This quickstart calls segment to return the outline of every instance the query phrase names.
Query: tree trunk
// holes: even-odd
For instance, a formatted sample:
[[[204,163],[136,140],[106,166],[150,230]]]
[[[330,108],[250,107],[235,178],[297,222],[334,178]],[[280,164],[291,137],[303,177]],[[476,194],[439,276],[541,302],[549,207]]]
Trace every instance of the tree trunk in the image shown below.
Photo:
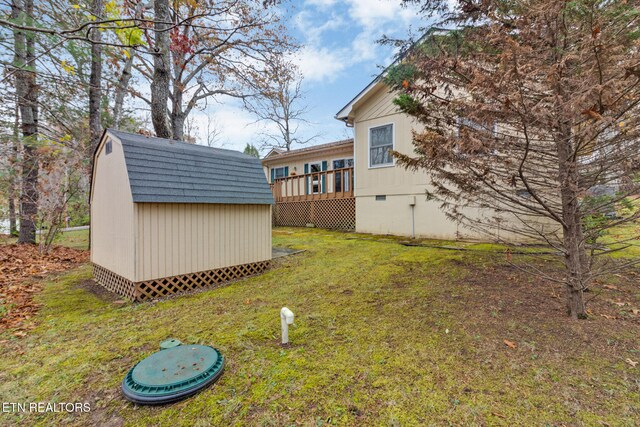
[[[17,214],[15,202],[18,193],[17,188],[17,181],[16,168],[18,160],[20,120],[19,110],[17,101],[16,99],[15,114],[15,121],[13,131],[13,137],[9,160],[10,168],[10,177],[8,193],[9,202],[9,232],[11,236],[18,236],[17,221]]]
[[[123,114],[123,108],[124,102],[132,75],[132,68],[136,55],[135,49],[130,47],[126,50],[127,56],[123,70],[118,80],[114,97],[113,124],[114,128],[119,129],[120,127]],[[144,3],[140,2],[135,6],[134,15],[137,19],[143,17],[141,13]]]
[[[172,137],[176,140],[184,140],[184,128],[186,119],[186,115],[183,109],[183,105],[185,85],[183,84],[182,77],[183,72],[186,66],[185,61],[185,54],[178,50],[176,50],[171,52],[172,63],[175,64],[174,71],[172,89],[172,105],[170,117],[170,120],[172,128]]]
[[[129,47],[128,52],[129,55],[126,61],[121,75],[117,83],[115,96],[113,116],[114,127],[119,130],[122,118],[124,101],[132,74],[131,72],[135,54],[135,50]]]
[[[171,138],[171,130],[168,118],[168,108],[170,77],[169,38],[170,18],[169,0],[154,0],[154,46],[152,47],[153,61],[153,78],[150,86],[151,92],[151,117],[155,132],[158,137],[167,138]]]
[[[186,118],[184,114],[172,114],[171,120],[173,132],[172,138],[176,140],[183,141],[184,139],[184,127]]]
[[[102,92],[101,88],[102,80],[102,46],[100,43],[102,40],[102,35],[98,28],[91,28],[90,39],[92,43],[91,48],[91,69],[89,91],[89,117],[90,139],[90,153],[92,157],[102,135],[101,112],[101,102]],[[102,0],[93,0],[91,13],[98,19],[102,18],[103,4]]]
[[[572,157],[573,149],[571,142],[571,127],[563,126],[560,139],[557,143],[558,150],[560,193],[562,206],[563,232],[563,240],[565,252],[565,265],[568,273],[566,282],[567,300],[567,310],[572,319],[586,318],[586,309],[584,299],[584,291],[588,286],[589,275],[585,245],[580,212],[578,188],[579,183],[576,159]]]
[[[22,185],[20,199],[20,227],[18,243],[35,244],[36,236],[36,223],[38,211],[38,179],[39,167],[37,153],[38,116],[36,75],[35,68],[35,34],[18,29],[17,28],[14,32],[14,45],[15,53],[14,57],[16,94],[20,111],[23,142],[22,171]],[[12,0],[12,16],[21,17],[28,25],[32,25],[31,18],[33,14],[33,0]]]
[[[9,213],[9,234],[12,236],[18,236],[17,229],[17,221],[15,203],[15,184],[12,178],[10,185],[8,197],[9,197],[8,205]]]

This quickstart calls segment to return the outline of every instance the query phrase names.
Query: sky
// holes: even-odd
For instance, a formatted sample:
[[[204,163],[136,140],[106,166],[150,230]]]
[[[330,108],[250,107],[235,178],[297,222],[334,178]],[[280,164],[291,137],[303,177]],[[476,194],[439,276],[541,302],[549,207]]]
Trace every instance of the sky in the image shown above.
[[[304,77],[302,86],[306,94],[304,102],[310,109],[307,119],[310,123],[301,128],[301,134],[308,136],[319,135],[309,145],[324,143],[352,137],[351,130],[334,118],[335,114],[354,97],[380,73],[382,69],[393,61],[393,50],[375,42],[384,35],[405,39],[411,27],[415,32],[423,23],[414,9],[402,8],[399,0],[306,0],[302,1],[291,1],[283,11],[289,33],[302,47],[294,59]],[[242,150],[247,143],[257,143],[256,136],[261,130],[261,124],[257,124],[252,116],[233,101],[224,100],[223,103],[212,104],[207,110],[194,112],[195,134],[201,144],[207,137],[207,128],[219,131],[215,145],[231,149]]]

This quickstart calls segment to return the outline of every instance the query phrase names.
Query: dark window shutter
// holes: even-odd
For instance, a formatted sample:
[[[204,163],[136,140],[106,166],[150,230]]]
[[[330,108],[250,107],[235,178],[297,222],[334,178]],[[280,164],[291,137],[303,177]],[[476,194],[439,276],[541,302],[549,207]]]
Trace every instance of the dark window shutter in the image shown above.
[[[309,194],[309,178],[307,175],[305,178],[305,194]],[[308,174],[309,172],[309,165],[310,164],[306,163],[304,165],[304,174]]]
[[[275,169],[273,168],[271,168],[271,182],[273,183],[275,180]]]
[[[327,192],[326,185],[326,175],[325,173],[322,177],[321,193],[325,193]],[[327,171],[328,166],[328,162],[326,161],[322,161],[321,168],[322,171]]]
[[[287,177],[289,176],[289,170],[288,166],[285,166],[284,171],[284,176]]]

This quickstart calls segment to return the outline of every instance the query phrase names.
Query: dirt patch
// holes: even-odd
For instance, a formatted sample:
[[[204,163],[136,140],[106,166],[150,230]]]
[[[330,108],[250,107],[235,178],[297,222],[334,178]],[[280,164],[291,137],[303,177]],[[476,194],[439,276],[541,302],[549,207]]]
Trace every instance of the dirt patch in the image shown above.
[[[467,274],[461,282],[460,291],[464,294],[465,308],[463,315],[465,327],[469,332],[493,336],[491,348],[502,350],[521,350],[526,347],[531,351],[561,352],[567,355],[583,353],[589,351],[624,360],[637,345],[635,337],[640,336],[640,300],[637,293],[637,282],[640,275],[640,270],[629,270],[623,275],[617,275],[595,283],[585,295],[589,317],[585,320],[571,321],[567,315],[565,303],[565,290],[563,284],[531,276],[510,265],[488,265],[480,266],[472,264],[466,266]],[[545,272],[551,272],[559,267],[545,264]]]
[[[82,289],[94,295],[102,301],[107,302],[118,304],[123,304],[127,302],[124,300],[118,295],[108,290],[94,281],[93,279],[87,279],[77,284],[78,288]]]
[[[65,271],[87,261],[89,252],[59,246],[52,248],[49,254],[41,255],[38,250],[37,246],[12,244],[0,246],[0,331],[12,329],[15,336],[20,337],[26,335],[26,331],[33,326],[29,320],[37,313],[39,306],[34,301],[34,295],[40,291],[42,286],[39,280],[51,274]]]

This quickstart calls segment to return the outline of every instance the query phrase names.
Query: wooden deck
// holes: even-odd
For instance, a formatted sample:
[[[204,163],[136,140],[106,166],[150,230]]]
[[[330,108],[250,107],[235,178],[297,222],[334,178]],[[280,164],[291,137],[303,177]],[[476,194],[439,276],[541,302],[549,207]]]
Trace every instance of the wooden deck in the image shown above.
[[[273,224],[280,226],[306,226],[311,225],[321,228],[349,230],[355,230],[355,201],[353,189],[354,184],[353,173],[353,167],[291,176],[275,180],[271,187],[276,204],[273,210]]]
[[[341,199],[349,198],[353,197],[353,167],[339,169],[298,175],[277,179],[271,185],[272,192],[276,203],[298,201]]]

